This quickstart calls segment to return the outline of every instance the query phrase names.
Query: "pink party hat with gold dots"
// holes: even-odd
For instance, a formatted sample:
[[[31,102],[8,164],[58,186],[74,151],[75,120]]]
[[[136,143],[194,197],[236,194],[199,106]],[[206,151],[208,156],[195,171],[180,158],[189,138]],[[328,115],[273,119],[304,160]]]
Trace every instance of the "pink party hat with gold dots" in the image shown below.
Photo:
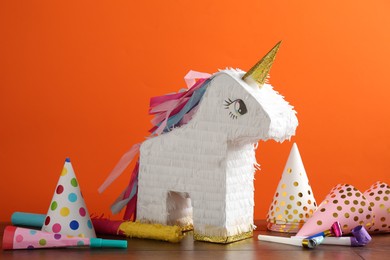
[[[339,184],[335,186],[321,203],[316,211],[313,215],[299,231],[297,236],[309,236],[317,233],[329,228],[335,221],[339,222],[344,235],[350,234],[352,229],[360,225],[368,229],[372,226],[373,216],[372,208],[368,199],[358,190],[350,184]]]
[[[298,232],[299,228],[310,218],[317,207],[315,199],[311,188],[308,179],[297,145],[294,143],[292,147],[286,164],[283,173],[267,215],[267,228],[273,231],[294,233]]]
[[[75,175],[70,159],[67,158],[66,160],[54,193],[42,230],[47,232],[56,233],[73,236],[95,238],[96,236],[85,202],[80,190],[79,184]]]
[[[364,196],[366,197],[369,202],[372,209],[373,214],[373,218],[372,225],[368,229],[369,232],[382,232],[386,233],[390,232],[390,186],[384,182],[378,181],[372,185],[369,189],[364,192]]]

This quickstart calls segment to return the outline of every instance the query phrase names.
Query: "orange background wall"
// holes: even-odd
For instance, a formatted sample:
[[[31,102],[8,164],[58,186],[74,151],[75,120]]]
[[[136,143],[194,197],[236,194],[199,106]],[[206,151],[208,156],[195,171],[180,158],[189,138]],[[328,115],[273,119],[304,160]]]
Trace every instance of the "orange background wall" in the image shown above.
[[[46,212],[66,157],[71,159],[90,212],[109,214],[109,205],[128,183],[129,170],[101,196],[96,190],[121,156],[134,143],[144,140],[150,125],[147,111],[150,97],[176,91],[185,86],[183,76],[191,69],[210,73],[229,66],[247,70],[280,39],[283,43],[271,72],[271,82],[297,110],[300,124],[292,141],[297,142],[318,204],[335,184],[347,182],[364,191],[377,179],[389,183],[390,134],[390,5],[389,1],[253,1],[167,0],[163,1],[0,1],[0,198],[1,204],[0,221],[8,220],[13,211]],[[277,143],[271,141],[260,144],[256,155],[263,169],[255,175],[255,219],[265,218],[289,152],[292,142]]]

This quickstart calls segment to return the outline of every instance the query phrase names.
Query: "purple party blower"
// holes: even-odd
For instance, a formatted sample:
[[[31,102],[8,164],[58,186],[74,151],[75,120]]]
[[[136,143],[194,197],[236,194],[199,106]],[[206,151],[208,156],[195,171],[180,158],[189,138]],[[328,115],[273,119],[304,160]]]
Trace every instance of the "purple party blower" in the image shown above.
[[[112,240],[96,238],[85,238],[77,237],[45,232],[31,229],[21,228],[13,226],[7,226],[4,231],[3,238],[3,250],[20,249],[35,249],[48,248],[71,247],[81,247],[100,248],[104,247],[117,248],[127,248],[127,240]]]

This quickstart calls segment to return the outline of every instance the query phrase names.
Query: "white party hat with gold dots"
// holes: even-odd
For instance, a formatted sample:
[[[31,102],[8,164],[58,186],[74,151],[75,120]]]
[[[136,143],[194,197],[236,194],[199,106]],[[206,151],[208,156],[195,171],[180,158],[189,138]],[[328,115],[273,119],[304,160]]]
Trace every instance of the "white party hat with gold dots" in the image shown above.
[[[311,188],[308,179],[297,145],[294,143],[292,147],[286,164],[283,173],[267,215],[267,227],[269,230],[281,232],[296,233],[309,218],[310,218],[317,207],[315,199]]]
[[[96,236],[84,199],[81,193],[79,185],[69,158],[66,159],[66,160],[58,182],[43,226],[42,227],[42,231],[67,235],[83,237],[95,238]]]

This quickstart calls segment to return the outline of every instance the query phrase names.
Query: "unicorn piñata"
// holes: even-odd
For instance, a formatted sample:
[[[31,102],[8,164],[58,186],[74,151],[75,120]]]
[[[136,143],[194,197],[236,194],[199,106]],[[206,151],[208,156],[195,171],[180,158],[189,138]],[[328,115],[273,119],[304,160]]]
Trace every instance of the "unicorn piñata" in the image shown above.
[[[185,79],[191,87],[184,92],[151,98],[150,113],[156,115],[152,121],[155,126],[151,131],[154,136],[139,144],[134,145],[121,159],[99,190],[101,192],[125,169],[139,152],[140,156],[130,178],[130,183],[113,205],[111,209],[115,214],[127,205],[124,219],[131,219],[148,223],[158,223],[168,225],[176,225],[194,229],[194,239],[219,243],[227,243],[251,237],[255,227],[253,223],[254,191],[253,179],[256,165],[255,151],[258,141],[271,139],[281,142],[293,136],[298,123],[294,109],[266,81],[268,74],[280,45],[279,41],[247,74],[240,70],[228,69],[212,74],[190,72]]]

